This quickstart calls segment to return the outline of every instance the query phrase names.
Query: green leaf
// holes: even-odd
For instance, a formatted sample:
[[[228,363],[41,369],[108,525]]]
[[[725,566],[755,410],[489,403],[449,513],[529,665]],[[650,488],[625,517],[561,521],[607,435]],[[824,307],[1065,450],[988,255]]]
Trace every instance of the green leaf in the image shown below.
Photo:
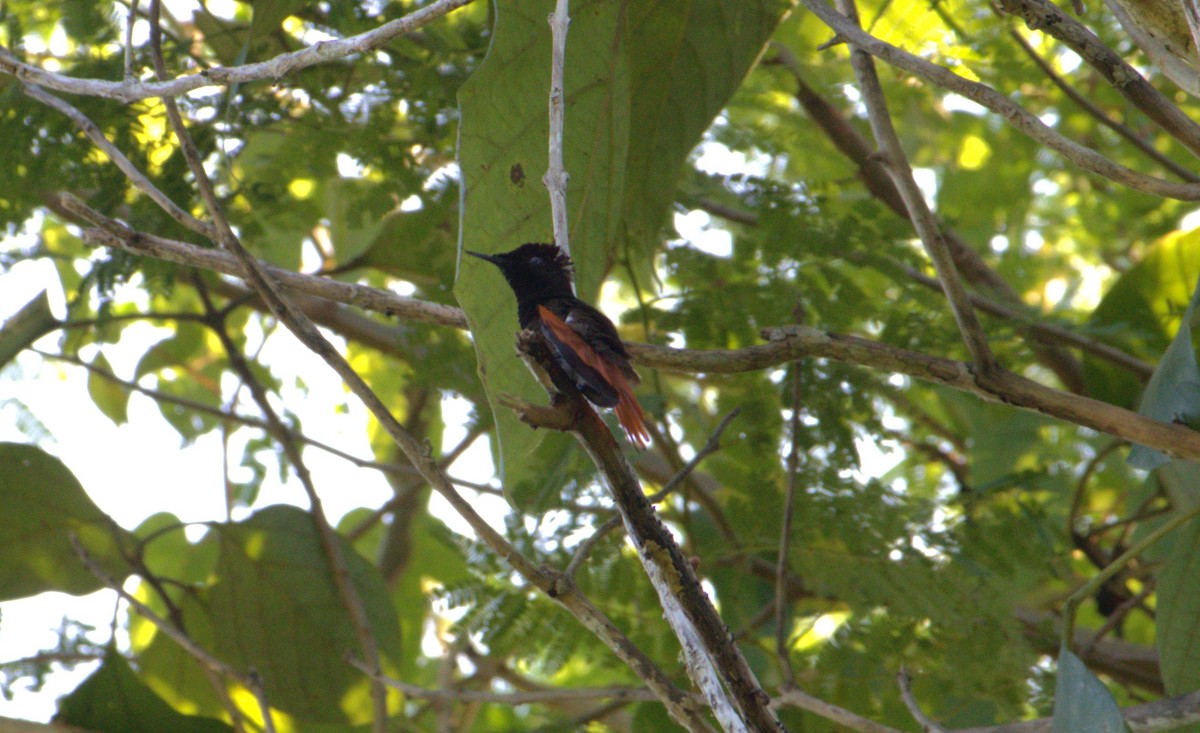
[[[1181,422],[1192,423],[1200,419],[1200,368],[1197,364],[1191,333],[1197,322],[1197,309],[1200,304],[1200,280],[1198,280],[1175,337],[1167,349],[1144,392],[1138,413],[1163,422]],[[1131,449],[1128,460],[1133,467],[1152,470],[1171,460],[1165,453],[1136,443]]]
[[[527,241],[551,241],[552,231],[548,195],[540,181],[547,168],[547,135],[546,92],[549,81],[550,34],[546,19],[553,2],[497,2],[495,36],[485,61],[460,90],[461,125],[459,155],[465,189],[461,228],[463,248],[483,252],[507,251]],[[586,300],[594,297],[609,262],[609,254],[615,243],[628,139],[629,85],[617,4],[592,1],[572,7],[569,59],[564,89],[566,104],[564,163],[570,175],[568,214],[571,227],[571,251],[576,267],[578,291]],[[521,485],[537,472],[543,461],[538,448],[544,435],[521,424],[511,410],[496,402],[500,393],[543,402],[546,396],[514,352],[513,334],[518,330],[514,297],[495,266],[473,259],[461,265],[454,292],[470,319],[482,375],[497,421],[501,473],[506,486]]]
[[[1156,617],[1158,622],[1156,639],[1160,656],[1161,675],[1168,695],[1173,696],[1185,694],[1200,688],[1200,621],[1200,522],[1193,521],[1180,531],[1171,548],[1157,585]]]
[[[1141,261],[1124,273],[1113,285],[1092,314],[1090,325],[1101,337],[1134,355],[1149,358],[1166,351],[1171,343],[1171,336],[1178,328],[1200,274],[1200,229],[1166,236],[1149,250]],[[1126,371],[1096,358],[1084,356],[1084,373],[1088,395],[1119,405],[1134,405],[1142,390],[1138,381]]]
[[[93,402],[100,411],[117,425],[121,425],[127,421],[127,411],[130,394],[124,387],[94,371],[89,371],[88,378],[88,391]],[[110,375],[113,371],[103,353],[98,353],[91,366]]]
[[[216,654],[238,668],[255,670],[262,677],[271,705],[307,720],[332,723],[363,722],[371,716],[367,678],[342,661],[348,653],[362,658],[356,634],[334,580],[320,538],[310,515],[293,506],[273,506],[257,513],[243,523],[219,525],[220,556],[216,568],[217,581],[207,593],[207,614],[212,625]],[[387,588],[375,568],[354,551],[347,542],[339,542],[349,576],[368,617],[372,633],[387,668],[393,668],[400,655],[400,627]]]
[[[33,446],[0,442],[0,505],[4,508],[0,515],[0,600],[20,598],[47,591],[60,591],[72,594],[90,593],[105,586],[85,568],[71,545],[70,535],[74,534],[94,560],[111,576],[120,581],[129,572],[118,548],[129,541],[129,535],[92,502],[70,470],[58,459]]]
[[[564,90],[566,105],[564,164],[569,174],[568,213],[579,296],[592,301],[617,251],[632,241],[644,247],[657,239],[687,154],[739,84],[786,8],[776,0],[706,0],[687,4],[623,5],[596,1],[573,5]],[[494,39],[484,62],[459,92],[461,116],[459,159],[465,188],[461,225],[463,248],[486,253],[509,250],[527,241],[549,241],[552,231],[548,196],[540,181],[547,167],[547,85],[549,80],[550,33],[545,20],[554,3],[498,1]],[[538,449],[544,435],[530,430],[496,400],[501,393],[532,401],[546,399],[514,352],[513,335],[517,329],[513,296],[494,266],[472,259],[461,265],[454,291],[472,326],[482,378],[496,416],[501,470],[506,487],[533,485],[546,457]],[[626,169],[639,170],[638,180],[627,180]],[[509,496],[520,507],[524,497]]]
[[[39,338],[53,330],[59,324],[50,311],[48,295],[44,291],[31,300],[0,326],[0,368],[6,365],[22,351]]]
[[[1108,689],[1070,650],[1063,648],[1059,654],[1053,723],[1053,733],[1127,733],[1128,729],[1120,710]]]
[[[61,700],[56,722],[77,726],[89,730],[116,733],[159,733],[166,730],[175,733],[219,733],[233,730],[229,725],[215,719],[185,715],[175,710],[149,688],[136,676],[126,660],[113,648],[109,646],[102,666],[69,695]]]

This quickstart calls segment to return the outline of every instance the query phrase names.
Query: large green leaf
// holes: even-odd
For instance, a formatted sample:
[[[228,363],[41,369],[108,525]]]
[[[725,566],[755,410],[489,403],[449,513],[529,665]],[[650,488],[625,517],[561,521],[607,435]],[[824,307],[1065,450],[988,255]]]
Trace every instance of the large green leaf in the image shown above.
[[[126,660],[110,646],[100,668],[71,693],[61,701],[57,721],[89,730],[110,733],[160,733],[167,730],[176,733],[222,733],[233,729],[228,725],[215,719],[185,715],[175,710],[149,688],[136,676]]]
[[[1053,733],[1127,733],[1128,729],[1119,708],[1108,689],[1070,650],[1062,649],[1059,656],[1053,722]]]
[[[644,272],[649,266],[649,253],[675,194],[675,183],[688,153],[743,78],[787,6],[777,0],[705,0],[691,3],[625,4],[594,0],[573,6],[566,59],[564,164],[570,176],[568,203],[572,255],[575,260],[580,297],[592,300],[619,248],[635,240],[644,259],[633,263]],[[548,241],[551,235],[549,200],[541,179],[547,167],[547,89],[549,82],[550,32],[545,20],[554,3],[501,0],[496,4],[495,34],[487,58],[460,92],[461,124],[459,154],[464,190],[460,241],[465,249],[487,252],[507,251],[526,241]],[[497,395],[510,394],[529,400],[546,399],[514,354],[515,301],[496,269],[480,260],[463,263],[454,289],[475,335],[480,371],[496,414],[501,471],[511,499],[523,507],[530,499],[519,487],[543,488],[537,475],[546,457],[537,449],[543,437],[518,422],[510,410],[497,403]]]
[[[1200,229],[1177,233],[1164,238],[1148,251],[1143,259],[1123,274],[1113,285],[1093,313],[1090,324],[1097,334],[1137,356],[1152,360],[1165,352],[1178,328],[1200,274]],[[1085,356],[1084,373],[1089,395],[1118,405],[1133,406],[1143,387],[1128,372],[1101,360]]]
[[[1200,611],[1200,522],[1192,521],[1180,533],[1172,545],[1165,565],[1158,579],[1156,609],[1158,626],[1156,638],[1160,656],[1161,675],[1168,695],[1181,695],[1200,688]]]
[[[82,563],[71,544],[70,537],[73,533],[93,559],[112,577],[121,579],[129,572],[118,549],[129,542],[128,534],[93,503],[69,469],[58,459],[33,446],[0,442],[0,506],[4,507],[0,515],[0,600],[20,598],[47,591],[83,594],[105,587]]]
[[[1163,356],[1144,392],[1139,410],[1140,414],[1164,422],[1182,422],[1193,424],[1200,420],[1200,368],[1197,364],[1191,333],[1196,324],[1198,303],[1200,305],[1200,281],[1198,281],[1175,336]],[[1136,443],[1130,451],[1129,464],[1149,471],[1171,460],[1165,453]]]
[[[309,721],[335,723],[362,722],[370,716],[367,678],[342,661],[348,653],[362,657],[355,631],[332,576],[330,567],[311,516],[292,506],[273,506],[259,512],[243,523],[222,525],[216,528],[221,548],[216,571],[218,580],[207,593],[207,609],[217,654],[235,667],[256,670],[263,680],[271,705]],[[387,589],[379,573],[346,542],[339,543],[350,578],[370,621],[371,632],[386,662],[400,659],[400,627]]]

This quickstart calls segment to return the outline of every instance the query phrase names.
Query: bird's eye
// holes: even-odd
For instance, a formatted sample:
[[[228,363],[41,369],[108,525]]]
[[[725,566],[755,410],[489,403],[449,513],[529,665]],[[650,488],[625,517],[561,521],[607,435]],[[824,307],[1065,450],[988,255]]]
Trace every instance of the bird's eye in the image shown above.
[[[543,263],[542,257],[535,256],[530,259],[530,264],[533,266],[541,266]]]

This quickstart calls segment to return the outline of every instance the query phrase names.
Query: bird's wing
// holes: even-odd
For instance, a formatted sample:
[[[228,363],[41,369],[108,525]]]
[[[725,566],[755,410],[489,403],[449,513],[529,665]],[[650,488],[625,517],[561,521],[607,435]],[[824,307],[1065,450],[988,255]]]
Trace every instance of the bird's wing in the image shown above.
[[[618,354],[619,362],[599,351],[613,352],[612,346],[607,343],[606,332],[610,330],[622,355],[625,351],[609,321],[592,318],[572,318],[570,311],[565,321],[543,306],[539,306],[539,319],[543,325],[542,331],[556,353],[564,370],[570,372],[580,390],[599,406],[615,408],[618,420],[632,443],[641,450],[649,443],[650,437],[644,423],[645,415],[632,390],[629,379],[624,374],[625,369],[631,370],[625,357]],[[588,387],[597,395],[588,394]]]

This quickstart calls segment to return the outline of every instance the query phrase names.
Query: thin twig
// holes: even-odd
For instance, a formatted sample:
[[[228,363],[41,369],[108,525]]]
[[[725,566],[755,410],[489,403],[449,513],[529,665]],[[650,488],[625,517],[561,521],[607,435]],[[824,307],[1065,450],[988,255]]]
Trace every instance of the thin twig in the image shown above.
[[[777,707],[790,706],[802,709],[817,715],[858,733],[904,733],[899,730],[864,717],[853,712],[814,697],[797,688],[793,687],[780,691],[773,704]]]
[[[1195,182],[1200,181],[1200,177],[1164,154],[1126,125],[1114,120],[1098,106],[1068,83],[1058,74],[1050,63],[1040,55],[1018,30],[1010,28],[1010,35],[1028,56],[1042,71],[1052,83],[1077,105],[1091,116],[1099,123],[1109,128],[1133,145],[1144,154],[1169,170],[1184,181]],[[1185,9],[1189,0],[1184,0]]]
[[[210,238],[215,237],[215,231],[210,224],[201,221],[184,210],[159,189],[108,139],[94,122],[72,105],[36,86],[25,84],[22,88],[26,95],[52,108],[70,118],[91,141],[98,148],[104,152],[129,180],[133,185],[144,193],[176,221],[185,227]]]
[[[915,180],[912,169],[894,128],[871,55],[851,41],[851,61],[861,94],[866,106],[871,127],[883,159],[904,202],[907,215],[917,232],[934,267],[959,329],[978,372],[985,374],[995,371],[998,366],[936,220]],[[858,25],[858,15],[854,0],[837,0],[838,8],[853,24]]]
[[[945,729],[930,718],[923,712],[911,689],[911,677],[907,669],[902,666],[897,674],[897,682],[905,705],[914,719],[921,726],[923,733],[947,733]]]
[[[570,251],[567,200],[567,186],[569,178],[563,164],[563,147],[565,120],[564,87],[566,43],[569,21],[568,0],[556,0],[556,7],[548,19],[551,30],[552,44],[551,84],[549,98],[549,132],[548,169],[542,181],[548,190],[550,199],[554,242],[569,255]]]
[[[1064,603],[1062,612],[1061,647],[1070,650],[1073,636],[1076,612],[1081,602],[1095,594],[1101,586],[1121,571],[1132,561],[1168,534],[1200,514],[1200,505],[1187,511],[1181,511],[1169,520],[1150,531],[1131,547],[1076,590],[1071,595]]]
[[[144,395],[158,402],[180,406],[199,413],[209,415],[222,421],[270,431],[271,427],[265,420],[249,415],[243,415],[206,404],[202,402],[145,387],[135,382],[122,379],[110,371],[70,355],[50,353],[34,348],[28,349],[43,358],[62,362],[84,368],[89,372],[124,389]],[[359,457],[288,428],[290,434],[293,439],[343,459],[361,468],[369,468],[386,472],[410,476],[417,472],[412,467],[394,463],[384,463]]]
[[[800,367],[795,363],[792,367],[792,391],[790,427],[790,448],[787,460],[787,483],[775,579],[775,591],[776,653],[781,666],[783,688],[794,686],[795,677],[790,656],[789,638],[791,625],[788,621],[788,578],[790,544],[794,510],[797,475],[799,469],[801,388]]]
[[[260,267],[287,292],[302,293],[417,322],[433,323],[463,329],[467,328],[466,316],[457,308],[399,295],[382,289],[287,271],[264,263],[259,263]],[[72,196],[62,196],[59,203],[63,209],[100,228],[84,230],[84,242],[94,245],[117,248],[188,266],[193,266],[243,278],[250,281],[246,271],[233,255],[214,249],[206,248],[135,231],[94,211]]]
[[[1104,624],[1093,634],[1091,638],[1079,651],[1079,658],[1086,662],[1098,643],[1102,641],[1109,633],[1118,628],[1131,611],[1142,603],[1155,591],[1156,583],[1155,578],[1150,578],[1143,585],[1139,592],[1119,604],[1107,617]]]
[[[298,51],[282,54],[263,62],[231,67],[214,67],[183,75],[167,81],[147,82],[136,80],[116,82],[94,79],[82,79],[53,72],[21,62],[5,49],[0,48],[0,72],[10,74],[23,81],[67,93],[109,98],[129,103],[148,98],[164,98],[181,96],[193,90],[211,86],[223,86],[268,80],[277,81],[299,70],[377,48],[394,38],[414,31],[460,7],[470,4],[474,0],[437,0],[430,4],[372,30],[342,39],[319,41]]]
[[[231,364],[240,369],[253,397],[286,453],[308,497],[312,517],[330,566],[333,582],[347,611],[361,650],[367,660],[377,670],[380,665],[378,646],[371,629],[371,623],[361,599],[350,577],[338,536],[325,515],[322,503],[298,447],[271,406],[264,388],[257,381],[224,330],[220,328]],[[247,270],[258,294],[269,302],[274,298],[277,310],[294,320],[306,318],[299,310],[278,296],[255,260],[242,246],[225,216],[199,152],[185,124],[174,97],[163,97],[168,119],[214,225],[220,244],[236,256]],[[160,18],[161,0],[150,0],[149,13],[151,56],[155,73],[160,80],[166,78],[167,70],[162,56]],[[372,681],[370,688],[374,710],[373,729],[377,733],[386,733],[388,713],[386,688]],[[319,334],[309,321],[312,332]]]
[[[1034,338],[1040,346],[1058,345],[1076,347],[1085,352],[1110,362],[1127,370],[1143,381],[1148,380],[1154,371],[1154,365],[1114,347],[1053,323],[1035,322],[1035,314],[1023,309],[1023,304],[1015,301],[1010,304],[991,299],[971,290],[968,297],[977,310],[1012,321]],[[903,272],[909,279],[932,290],[942,290],[938,279],[929,276],[905,262],[888,258],[889,264]],[[749,225],[758,225],[758,219],[755,215],[740,211],[734,220]],[[1002,280],[987,278],[980,285],[986,289],[996,289],[997,285],[1008,286]],[[707,204],[702,202],[699,207],[703,210],[722,217],[724,209],[709,209]],[[845,253],[843,257],[852,262],[865,262],[865,258],[858,257],[853,253]],[[1052,364],[1046,365],[1055,370],[1066,384],[1071,384],[1069,378]],[[949,242],[954,242],[956,237],[951,230],[945,229]],[[956,255],[955,260],[962,270],[963,260]]]
[[[530,691],[506,692],[494,692],[479,690],[425,688],[402,681],[386,675],[372,673],[367,666],[357,659],[348,659],[351,666],[411,698],[464,703],[485,703],[502,704],[511,706],[552,702],[610,699],[625,701],[653,701],[657,699],[649,689],[636,687],[548,688]]]
[[[134,53],[133,40],[133,30],[137,14],[139,0],[130,0],[130,4],[126,24],[124,56],[124,71],[123,78],[127,83],[134,78],[133,65],[133,57]]]

